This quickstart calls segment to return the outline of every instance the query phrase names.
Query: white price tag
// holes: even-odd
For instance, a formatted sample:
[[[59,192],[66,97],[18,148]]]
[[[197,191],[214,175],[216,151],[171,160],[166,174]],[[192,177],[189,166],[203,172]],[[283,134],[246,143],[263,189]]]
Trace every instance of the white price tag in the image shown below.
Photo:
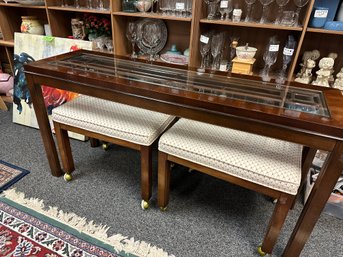
[[[271,52],[275,52],[279,51],[279,45],[270,45],[269,50]]]
[[[185,8],[185,3],[176,3],[176,10],[184,10]]]
[[[202,35],[200,37],[200,42],[205,43],[203,44],[208,44],[209,40],[209,37]]]
[[[317,18],[326,18],[328,15],[328,10],[316,10],[314,14],[314,17]]]
[[[228,2],[230,1],[227,0],[223,0],[225,1],[221,1],[220,4],[220,8],[228,8]]]
[[[290,49],[285,47],[283,50],[283,54],[287,56],[292,56],[294,52],[294,49]]]

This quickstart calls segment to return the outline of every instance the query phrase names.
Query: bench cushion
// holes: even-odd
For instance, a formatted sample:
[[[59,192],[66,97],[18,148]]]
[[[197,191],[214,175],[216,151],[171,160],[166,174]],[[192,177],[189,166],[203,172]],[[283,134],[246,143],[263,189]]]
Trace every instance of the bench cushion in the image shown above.
[[[172,116],[135,107],[84,95],[83,95],[54,109],[52,113],[52,119],[57,122],[97,133],[111,137],[142,145],[148,146],[152,144],[174,119],[174,117]]]
[[[297,144],[262,136],[222,127],[196,121],[185,119],[181,119],[162,135],[159,141],[159,150],[166,153],[231,175],[260,185],[293,195],[296,195],[301,179],[301,168],[302,146]]]

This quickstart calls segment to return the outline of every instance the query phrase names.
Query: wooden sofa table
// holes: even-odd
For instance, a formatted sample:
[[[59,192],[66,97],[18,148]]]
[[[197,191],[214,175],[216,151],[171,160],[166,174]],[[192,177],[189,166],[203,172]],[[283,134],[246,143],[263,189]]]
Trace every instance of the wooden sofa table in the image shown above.
[[[305,165],[309,166],[313,159],[317,149],[329,151],[328,158],[316,182],[299,218],[282,256],[287,257],[294,257],[299,256],[315,225],[330,195],[333,188],[343,169],[343,97],[340,91],[335,89],[309,86],[300,84],[283,86],[256,81],[228,77],[218,74],[199,73],[191,69],[176,68],[172,66],[134,61],[104,53],[98,53],[81,50],[30,63],[24,67],[37,118],[51,170],[52,175],[59,176],[63,174],[56,148],[53,139],[41,91],[41,84],[118,102],[186,118],[298,143],[306,146],[306,156]]]

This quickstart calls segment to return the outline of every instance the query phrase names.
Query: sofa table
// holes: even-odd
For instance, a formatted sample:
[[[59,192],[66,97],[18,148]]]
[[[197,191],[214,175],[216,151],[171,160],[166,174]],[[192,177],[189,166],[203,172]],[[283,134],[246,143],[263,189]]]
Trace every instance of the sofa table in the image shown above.
[[[227,77],[226,74],[208,73],[200,73],[192,69],[180,68],[172,65],[154,64],[107,54],[81,50],[30,63],[25,66],[26,77],[51,170],[52,175],[59,176],[63,174],[50,126],[41,91],[41,84],[139,107],[187,118],[302,144],[305,148],[306,158],[304,164],[309,168],[317,149],[329,151],[328,158],[316,182],[299,218],[282,256],[287,257],[299,256],[315,225],[343,169],[343,97],[340,91],[335,89],[298,84],[281,86],[242,78]]]

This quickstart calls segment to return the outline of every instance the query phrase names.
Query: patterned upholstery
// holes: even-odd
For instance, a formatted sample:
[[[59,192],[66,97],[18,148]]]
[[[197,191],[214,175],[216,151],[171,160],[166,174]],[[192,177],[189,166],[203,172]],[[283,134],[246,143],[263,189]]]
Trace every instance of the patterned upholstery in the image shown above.
[[[77,98],[57,108],[53,109],[52,115],[52,119],[60,123],[80,128],[115,138],[146,146],[151,145],[156,139],[167,127],[173,120],[173,116],[134,107],[84,95],[82,95]]]
[[[159,150],[166,153],[231,175],[270,188],[296,196],[301,179],[301,166],[302,146],[297,144],[244,132],[186,119],[181,119],[162,135],[159,141]]]

